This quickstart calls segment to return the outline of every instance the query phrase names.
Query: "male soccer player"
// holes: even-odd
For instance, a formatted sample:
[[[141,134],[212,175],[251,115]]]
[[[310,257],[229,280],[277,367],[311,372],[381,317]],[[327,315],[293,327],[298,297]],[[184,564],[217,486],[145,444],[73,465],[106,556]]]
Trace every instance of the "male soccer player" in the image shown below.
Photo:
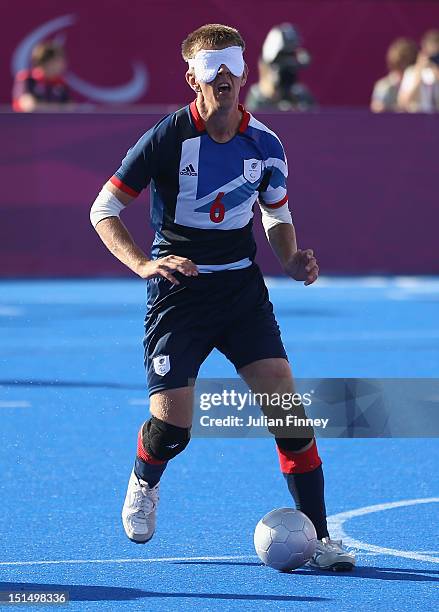
[[[261,272],[254,262],[256,247],[252,232],[253,207],[258,201],[267,238],[287,275],[310,286],[318,277],[318,267],[312,250],[298,250],[286,192],[287,164],[280,139],[238,104],[240,90],[246,81],[248,69],[243,60],[244,42],[237,29],[218,24],[204,25],[190,34],[182,44],[182,56],[188,63],[186,81],[197,94],[193,103],[167,116],[145,133],[128,153],[114,176],[106,183],[92,207],[91,220],[103,242],[116,257],[147,282],[148,295],[144,345],[151,418],[139,428],[137,454],[122,513],[123,525],[128,538],[141,544],[151,539],[155,530],[160,479],[169,461],[189,444],[194,394],[190,381],[196,378],[200,366],[214,347],[224,353],[254,393],[293,393],[293,378]],[[322,569],[352,569],[356,559],[337,542],[330,539],[327,528],[322,467],[313,432],[305,438],[275,436],[281,467],[297,506],[314,522],[319,542],[311,564]],[[151,218],[155,233],[151,259],[137,246],[119,218],[119,213],[151,182]]]

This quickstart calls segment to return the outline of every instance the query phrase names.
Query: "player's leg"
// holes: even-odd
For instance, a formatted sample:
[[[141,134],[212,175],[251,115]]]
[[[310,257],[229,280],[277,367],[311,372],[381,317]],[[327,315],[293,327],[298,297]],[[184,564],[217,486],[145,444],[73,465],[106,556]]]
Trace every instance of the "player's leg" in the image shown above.
[[[242,278],[239,303],[241,310],[235,320],[229,325],[217,346],[235,366],[254,393],[272,394],[294,393],[294,385],[290,367],[263,278],[257,266],[252,266]],[[298,433],[294,432],[296,437],[276,436],[276,442],[282,467],[298,508],[308,515],[315,526],[319,538],[328,537],[324,497],[324,484],[322,470],[312,429],[308,429]],[[270,417],[271,406],[263,406],[264,412]],[[296,407],[296,412],[304,416],[303,406]],[[281,417],[286,415],[281,409]]]
[[[273,310],[263,278],[257,266],[250,271],[247,286],[243,281],[240,298],[241,312],[229,326],[221,342],[217,346],[232,362],[254,393],[294,393],[294,382]],[[306,429],[295,433],[295,437],[281,432],[274,432],[281,468],[298,508],[310,517],[315,526],[319,539],[318,549],[313,561],[316,566],[322,568],[351,569],[355,563],[355,557],[344,550],[341,544],[328,539],[324,493],[324,481],[321,461],[312,429]],[[294,408],[297,416],[305,416],[303,405]],[[265,406],[264,411],[277,413],[278,407]]]
[[[156,523],[156,513],[159,500],[159,490],[160,480],[167,466],[168,462],[182,452],[189,443],[193,404],[193,387],[187,387],[159,392],[151,396],[150,412],[152,417],[139,428],[137,443],[137,452],[134,467],[132,471],[122,512],[122,520],[126,534],[132,540],[138,543],[144,543],[150,540],[154,534]]]
[[[143,543],[149,540],[154,534],[160,482],[168,463],[185,449],[189,443],[193,403],[193,389],[190,381],[196,378],[200,366],[212,348],[209,337],[202,325],[204,317],[200,315],[196,297],[188,289],[174,287],[165,279],[152,279],[148,284],[148,310],[145,322],[145,363],[150,401],[151,417],[141,425],[137,439],[137,452],[133,471],[130,478],[122,515],[124,529],[129,538],[136,542]]]
[[[193,386],[158,392],[150,397],[150,409],[151,415],[150,419],[143,423],[138,433],[137,448],[137,453],[134,470],[137,477],[148,483],[149,487],[155,487],[159,481],[167,465],[168,461],[174,458],[184,450],[190,441],[190,430],[192,422],[193,400]]]
[[[324,496],[324,482],[321,459],[318,454],[314,433],[311,428],[305,428],[287,431],[280,428],[272,430],[275,437],[281,470],[286,480],[289,489],[295,501],[296,507],[307,515],[313,523],[316,529],[318,540],[328,537]],[[293,379],[289,363],[285,359],[273,358],[256,361],[241,368],[239,373],[254,393],[261,394],[261,397],[290,396],[295,392]],[[267,416],[285,418],[287,413],[278,404],[273,408],[269,405],[260,406]],[[291,410],[297,417],[302,418],[306,417],[302,403]]]
[[[342,543],[330,540],[327,525],[324,492],[324,478],[322,465],[313,431],[307,428],[302,431],[288,431],[283,428],[278,431],[275,427],[272,431],[275,437],[281,470],[286,480],[288,488],[294,499],[297,508],[310,518],[316,530],[318,540],[316,552],[309,563],[318,569],[349,570],[355,565],[355,556],[342,547]],[[262,359],[242,367],[239,372],[254,393],[261,394],[260,397],[274,397],[274,394],[291,394],[295,392],[293,379],[288,361],[282,359]],[[270,405],[261,406],[267,416],[280,416],[278,404],[273,409]],[[301,403],[291,411],[298,417],[306,418],[305,411]]]

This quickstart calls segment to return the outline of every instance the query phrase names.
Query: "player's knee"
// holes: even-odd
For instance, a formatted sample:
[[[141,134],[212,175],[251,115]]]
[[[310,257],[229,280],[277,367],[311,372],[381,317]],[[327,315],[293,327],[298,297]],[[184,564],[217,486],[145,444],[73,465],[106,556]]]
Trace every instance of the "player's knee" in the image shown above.
[[[175,457],[185,449],[190,440],[190,429],[175,426],[152,416],[150,420],[143,426],[142,439],[143,445],[146,451],[154,458],[161,461],[167,461]]]
[[[285,358],[269,358],[265,359],[259,360],[247,366],[245,366],[240,370],[248,379],[256,381],[267,380],[271,384],[275,381],[284,381],[286,389],[291,389],[292,385],[292,377],[290,364]]]
[[[277,445],[287,450],[298,451],[307,445],[314,437],[314,430],[307,416],[302,402],[287,411],[280,406],[271,406],[263,412],[272,420],[268,427],[269,431],[276,439]]]

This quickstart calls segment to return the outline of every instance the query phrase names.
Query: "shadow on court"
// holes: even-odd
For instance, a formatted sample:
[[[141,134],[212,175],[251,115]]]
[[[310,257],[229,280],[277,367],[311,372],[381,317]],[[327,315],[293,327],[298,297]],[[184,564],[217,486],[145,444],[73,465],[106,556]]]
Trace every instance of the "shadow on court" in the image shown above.
[[[336,575],[341,577],[364,578],[379,580],[396,581],[400,580],[404,581],[425,582],[439,582],[439,570],[393,568],[369,566],[358,566],[349,572],[339,572],[316,570],[312,568],[293,570],[290,574],[297,575],[309,575],[313,574],[320,575]],[[262,566],[262,563],[227,560],[221,561],[188,561],[173,562],[173,564],[182,565],[228,565],[251,566]]]
[[[132,588],[89,585],[81,585],[57,584],[0,582],[0,591],[18,591],[52,592],[61,591],[68,592],[70,601],[112,601],[133,600],[145,598],[192,599],[259,601],[306,602],[327,602],[332,600],[324,597],[278,595],[242,594],[224,593],[198,593],[166,592],[146,591]]]
[[[201,561],[193,560],[195,561],[188,560],[186,561],[175,561],[171,564],[178,565],[228,565],[251,566],[258,566],[263,567],[263,562],[251,562],[227,560],[210,561],[206,560]]]

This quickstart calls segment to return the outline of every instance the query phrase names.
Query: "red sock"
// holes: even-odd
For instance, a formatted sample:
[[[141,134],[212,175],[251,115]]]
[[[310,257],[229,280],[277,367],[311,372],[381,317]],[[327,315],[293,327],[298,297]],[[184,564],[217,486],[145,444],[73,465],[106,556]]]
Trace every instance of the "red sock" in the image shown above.
[[[283,474],[300,474],[313,471],[320,466],[322,462],[319,456],[315,439],[314,438],[312,445],[306,450],[302,452],[296,452],[285,450],[277,446],[277,450],[279,458],[280,467]]]

